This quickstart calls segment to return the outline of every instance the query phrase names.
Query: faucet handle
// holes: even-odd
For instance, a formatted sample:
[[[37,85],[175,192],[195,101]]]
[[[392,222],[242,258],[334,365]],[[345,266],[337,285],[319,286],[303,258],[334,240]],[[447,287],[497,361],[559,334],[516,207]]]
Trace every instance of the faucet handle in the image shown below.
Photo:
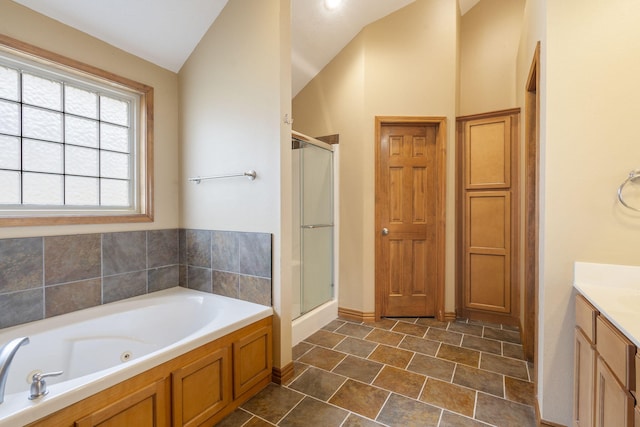
[[[32,382],[30,388],[30,393],[29,400],[33,400],[43,396],[48,393],[47,386],[44,378],[58,376],[63,374],[63,371],[55,371],[57,372],[41,373],[39,372],[32,375]]]

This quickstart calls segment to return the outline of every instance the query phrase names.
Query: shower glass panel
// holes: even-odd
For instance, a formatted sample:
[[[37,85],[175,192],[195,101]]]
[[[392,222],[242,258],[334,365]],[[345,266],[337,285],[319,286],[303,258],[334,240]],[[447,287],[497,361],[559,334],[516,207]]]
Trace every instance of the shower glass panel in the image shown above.
[[[299,157],[300,219],[300,316],[331,300],[334,296],[333,275],[333,162],[332,151],[306,142],[300,142],[298,153]]]

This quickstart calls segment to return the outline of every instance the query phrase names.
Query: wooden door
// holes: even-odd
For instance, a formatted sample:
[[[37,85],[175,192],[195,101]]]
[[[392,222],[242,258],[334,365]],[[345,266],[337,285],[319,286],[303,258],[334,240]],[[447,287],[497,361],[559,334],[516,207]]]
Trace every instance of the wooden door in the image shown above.
[[[380,121],[378,127],[376,185],[376,316],[443,316],[441,305],[438,300],[442,269],[440,265],[444,250],[440,242],[443,232],[438,228],[443,226],[444,166],[439,125],[431,123],[401,123]]]
[[[518,272],[517,265],[518,241],[518,198],[517,173],[518,109],[458,119],[458,175],[457,204],[458,232],[457,247],[458,301],[458,316],[470,318],[519,325]]]
[[[601,357],[598,357],[596,364],[596,385],[595,408],[595,427],[632,427],[634,423],[633,417],[634,413],[634,397],[619,382]]]

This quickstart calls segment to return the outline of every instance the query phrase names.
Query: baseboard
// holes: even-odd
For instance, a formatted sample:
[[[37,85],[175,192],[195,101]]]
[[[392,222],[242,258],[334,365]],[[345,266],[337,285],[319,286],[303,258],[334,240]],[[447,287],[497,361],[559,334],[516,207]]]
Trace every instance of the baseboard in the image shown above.
[[[555,423],[541,419],[541,417],[538,403],[536,398],[535,409],[535,413],[538,424],[539,427],[567,427],[567,426],[560,424]]]
[[[445,312],[444,315],[444,321],[455,321],[457,318],[456,313],[454,312]]]
[[[293,377],[294,373],[294,365],[292,361],[290,363],[281,368],[275,367],[275,365],[272,369],[272,382],[273,382],[279,385],[285,384],[290,381]]]
[[[375,313],[369,312],[364,312],[356,310],[340,307],[338,307],[338,316],[347,320],[359,322],[375,322]]]
[[[338,307],[338,316],[344,319],[353,321],[366,323],[375,322],[375,313],[369,312],[364,312],[356,310],[340,307]],[[455,312],[445,312],[443,321],[455,321],[457,317]]]

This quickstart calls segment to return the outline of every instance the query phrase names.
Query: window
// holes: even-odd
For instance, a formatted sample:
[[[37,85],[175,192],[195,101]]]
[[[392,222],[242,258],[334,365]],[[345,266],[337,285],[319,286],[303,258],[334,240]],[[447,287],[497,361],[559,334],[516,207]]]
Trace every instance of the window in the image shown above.
[[[152,221],[152,117],[153,89],[149,87],[0,35],[0,226]]]

